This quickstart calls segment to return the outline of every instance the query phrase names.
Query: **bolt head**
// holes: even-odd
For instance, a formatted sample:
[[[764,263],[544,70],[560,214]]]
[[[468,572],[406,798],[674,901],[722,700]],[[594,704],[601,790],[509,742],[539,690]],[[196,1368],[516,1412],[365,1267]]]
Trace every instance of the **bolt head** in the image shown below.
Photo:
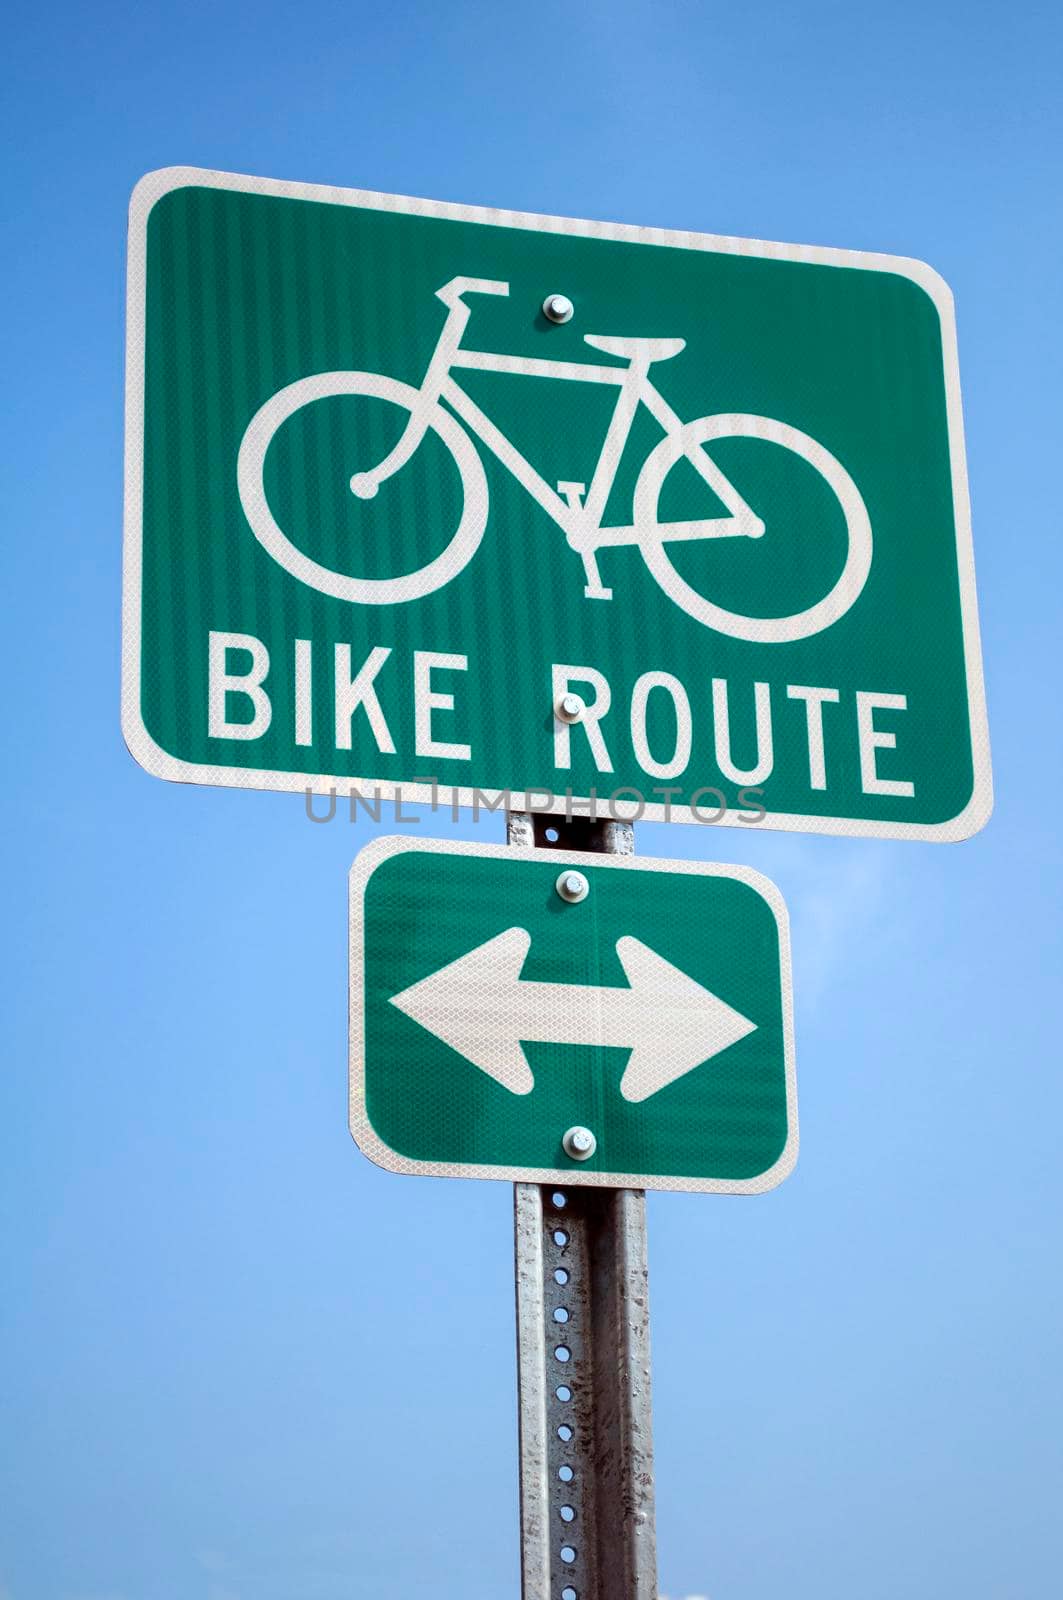
[[[567,1130],[562,1139],[563,1150],[574,1160],[587,1160],[593,1155],[596,1149],[596,1138],[589,1128],[577,1125]]]
[[[568,722],[575,722],[579,720],[585,708],[582,699],[574,693],[566,693],[559,698],[555,708],[556,713],[561,720]]]
[[[542,310],[547,319],[556,324],[562,324],[567,322],[572,318],[574,311],[574,304],[566,295],[555,293],[547,296],[543,303]]]
[[[561,873],[557,879],[555,885],[557,892],[561,898],[571,903],[579,902],[586,898],[589,892],[589,882],[583,873],[573,870],[566,870]]]

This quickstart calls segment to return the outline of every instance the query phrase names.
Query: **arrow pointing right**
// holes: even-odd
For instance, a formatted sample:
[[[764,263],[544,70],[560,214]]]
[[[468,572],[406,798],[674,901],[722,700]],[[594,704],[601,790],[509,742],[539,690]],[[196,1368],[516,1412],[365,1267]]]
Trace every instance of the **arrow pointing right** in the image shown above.
[[[632,1051],[620,1083],[621,1094],[631,1102],[641,1102],[754,1031],[758,1025],[638,940],[627,936],[618,939],[616,948],[629,982],[633,1020],[639,1022]]]

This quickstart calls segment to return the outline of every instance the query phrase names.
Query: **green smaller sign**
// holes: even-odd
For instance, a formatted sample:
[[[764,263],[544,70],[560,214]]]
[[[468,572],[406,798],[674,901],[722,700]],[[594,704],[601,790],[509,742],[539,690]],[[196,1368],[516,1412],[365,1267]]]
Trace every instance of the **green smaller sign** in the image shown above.
[[[778,1184],[794,1168],[798,1141],[787,911],[777,887],[757,872],[737,866],[384,837],[360,852],[351,871],[351,1130],[362,1151],[380,1165],[402,1173],[734,1193],[761,1192]]]

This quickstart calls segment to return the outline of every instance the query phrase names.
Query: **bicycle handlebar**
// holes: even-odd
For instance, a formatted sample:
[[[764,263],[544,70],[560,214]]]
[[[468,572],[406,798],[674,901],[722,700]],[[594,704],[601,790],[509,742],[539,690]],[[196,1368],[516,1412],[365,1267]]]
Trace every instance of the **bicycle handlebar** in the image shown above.
[[[453,279],[436,291],[436,296],[449,306],[453,307],[466,293],[477,293],[508,296],[510,291],[509,283],[499,281],[460,276]]]

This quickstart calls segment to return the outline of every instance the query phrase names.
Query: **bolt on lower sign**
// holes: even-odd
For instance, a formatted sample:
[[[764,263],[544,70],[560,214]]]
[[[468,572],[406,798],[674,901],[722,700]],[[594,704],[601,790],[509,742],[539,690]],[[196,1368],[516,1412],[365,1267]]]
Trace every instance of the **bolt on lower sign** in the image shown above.
[[[797,1157],[797,1122],[788,921],[777,887],[752,869],[725,865],[384,837],[363,849],[351,871],[351,1131],[365,1153],[382,1166],[402,1173],[738,1193],[768,1190],[788,1175]]]
[[[932,269],[908,259],[513,213],[190,169],[149,173],[132,196],[129,263],[123,726],[132,753],[152,773],[182,781],[495,805],[560,812],[592,803],[604,814],[940,840],[967,837],[989,816],[991,791],[951,294]]]

